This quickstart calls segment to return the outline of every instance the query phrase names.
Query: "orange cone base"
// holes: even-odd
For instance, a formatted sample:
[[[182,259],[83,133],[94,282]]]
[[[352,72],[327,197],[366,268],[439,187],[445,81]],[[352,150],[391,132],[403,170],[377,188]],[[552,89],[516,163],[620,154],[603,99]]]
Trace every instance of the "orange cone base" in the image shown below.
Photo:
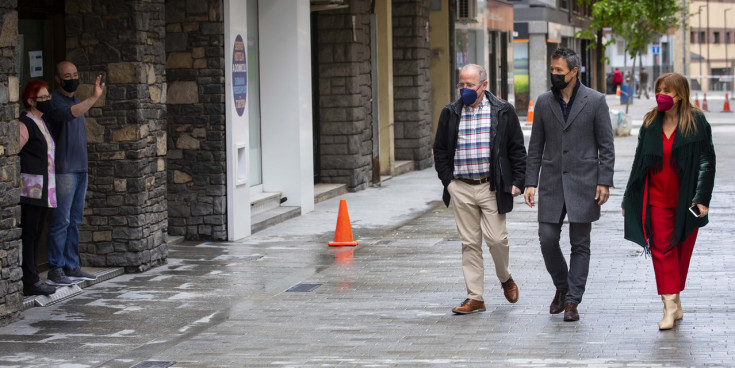
[[[357,246],[359,242],[358,241],[340,242],[333,241],[328,243],[329,246]]]
[[[333,241],[328,243],[329,246],[354,246],[358,245],[358,241],[354,241],[347,207],[346,200],[341,198],[340,202],[336,229]]]

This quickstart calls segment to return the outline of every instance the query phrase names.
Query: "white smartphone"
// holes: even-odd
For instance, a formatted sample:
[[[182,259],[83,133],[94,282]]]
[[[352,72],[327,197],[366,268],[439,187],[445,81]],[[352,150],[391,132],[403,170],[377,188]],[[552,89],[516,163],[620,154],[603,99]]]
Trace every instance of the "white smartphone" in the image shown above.
[[[689,211],[696,217],[700,217],[701,215],[700,211],[697,205],[695,204],[689,208]]]

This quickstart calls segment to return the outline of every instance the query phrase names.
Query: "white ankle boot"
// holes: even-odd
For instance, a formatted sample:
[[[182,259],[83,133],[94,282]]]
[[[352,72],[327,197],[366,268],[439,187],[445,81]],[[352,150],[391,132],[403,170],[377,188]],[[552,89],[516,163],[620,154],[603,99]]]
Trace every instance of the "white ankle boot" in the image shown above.
[[[662,294],[661,297],[664,304],[664,313],[663,318],[659,324],[659,330],[667,330],[673,328],[676,317],[678,309],[679,311],[676,301],[676,294]]]
[[[675,294],[675,300],[677,307],[677,311],[675,315],[675,320],[679,320],[683,319],[683,310],[681,304],[680,296],[679,294]]]

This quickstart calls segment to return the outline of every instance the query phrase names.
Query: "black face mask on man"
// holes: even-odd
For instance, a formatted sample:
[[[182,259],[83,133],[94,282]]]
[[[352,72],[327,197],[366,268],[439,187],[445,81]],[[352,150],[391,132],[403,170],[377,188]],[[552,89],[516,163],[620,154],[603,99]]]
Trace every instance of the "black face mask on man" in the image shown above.
[[[569,82],[565,80],[566,75],[567,75],[572,72],[570,71],[569,73],[563,74],[551,74],[551,82],[553,87],[560,90],[565,88],[568,86]]]
[[[76,79],[62,80],[61,81],[61,85],[62,89],[68,93],[72,93],[75,92],[79,85],[79,80],[77,77]]]

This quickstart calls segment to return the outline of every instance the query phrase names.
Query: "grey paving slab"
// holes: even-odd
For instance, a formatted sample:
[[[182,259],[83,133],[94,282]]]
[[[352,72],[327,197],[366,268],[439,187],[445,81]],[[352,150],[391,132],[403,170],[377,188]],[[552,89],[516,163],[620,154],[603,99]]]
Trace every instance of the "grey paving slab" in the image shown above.
[[[460,264],[460,249],[452,214],[439,203],[441,188],[432,169],[397,176],[378,187],[317,203],[315,212],[282,223],[238,242],[213,242],[172,246],[168,264],[141,274],[127,274],[88,288],[78,296],[49,307],[28,309],[23,320],[0,329],[0,367],[129,367],[149,361],[174,361],[173,367],[425,367],[735,367],[735,341],[728,328],[735,315],[735,256],[732,251],[735,186],[734,157],[735,126],[723,119],[713,124],[718,157],[718,170],[710,225],[701,231],[694,254],[687,289],[682,295],[685,318],[674,330],[658,331],[662,306],[656,291],[650,259],[641,256],[640,247],[622,239],[620,204],[637,137],[616,138],[617,155],[615,185],[601,220],[593,225],[591,271],[578,323],[563,322],[561,315],[548,315],[548,304],[555,291],[542,261],[537,239],[536,212],[517,201],[516,210],[508,216],[512,273],[520,288],[520,300],[515,304],[506,303],[486,251],[486,313],[454,317],[449,310],[465,297]],[[356,247],[329,248],[326,244],[332,239],[340,197],[347,199],[355,236],[361,243]],[[321,284],[311,292],[285,292],[298,283]]]

